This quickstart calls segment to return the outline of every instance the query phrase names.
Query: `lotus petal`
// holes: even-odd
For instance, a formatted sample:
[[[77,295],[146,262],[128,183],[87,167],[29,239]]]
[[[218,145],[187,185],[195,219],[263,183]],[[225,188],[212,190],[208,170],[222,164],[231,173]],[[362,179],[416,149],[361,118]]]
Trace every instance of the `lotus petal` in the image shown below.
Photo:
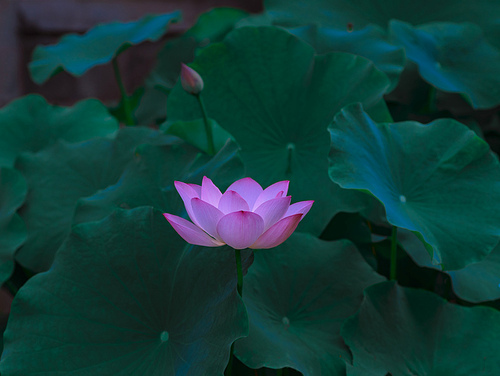
[[[218,207],[220,198],[221,198],[222,194],[218,187],[212,182],[213,181],[204,175],[201,188],[201,199],[206,202],[212,205],[216,208]]]
[[[215,238],[221,241],[218,235],[216,227],[218,222],[225,214],[209,203],[202,200],[198,198],[192,198],[191,203],[193,212],[201,228],[210,235]]]
[[[250,208],[253,208],[256,201],[259,196],[263,191],[262,187],[256,181],[248,177],[238,180],[229,186],[227,190],[231,190],[236,192],[240,194],[245,200],[248,204]]]
[[[287,211],[290,206],[291,196],[281,197],[272,199],[265,202],[257,208],[254,212],[262,217],[264,221],[264,232],[268,229],[283,217]]]
[[[299,213],[284,218],[279,221],[272,226],[253,243],[249,248],[256,249],[263,249],[272,248],[277,246],[285,241],[295,230],[303,215]]]
[[[217,225],[217,231],[221,239],[227,244],[235,249],[243,249],[248,247],[253,244],[262,233],[264,229],[264,220],[257,214],[247,211],[239,211],[230,213],[221,218]]]
[[[219,202],[218,208],[225,214],[237,211],[250,211],[249,205],[241,195],[236,192],[231,190],[227,190],[222,196]]]
[[[288,191],[289,181],[281,181],[271,185],[265,189],[258,197],[253,207],[253,211],[260,206],[264,202],[275,198],[281,193],[280,197],[286,196]]]
[[[166,213],[162,214],[172,226],[179,235],[187,242],[191,244],[203,246],[214,247],[225,245],[223,243],[214,239],[198,227],[192,223],[180,217]]]

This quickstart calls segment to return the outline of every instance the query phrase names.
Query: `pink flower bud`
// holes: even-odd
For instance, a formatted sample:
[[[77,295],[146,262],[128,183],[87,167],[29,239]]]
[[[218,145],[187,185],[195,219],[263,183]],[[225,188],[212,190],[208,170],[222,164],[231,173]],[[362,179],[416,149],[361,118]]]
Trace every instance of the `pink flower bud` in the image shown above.
[[[204,84],[202,79],[200,75],[194,70],[181,62],[181,84],[185,91],[193,95],[197,95],[203,90]]]
[[[261,249],[272,248],[282,243],[293,233],[300,221],[307,214],[314,201],[303,201],[290,205],[291,197],[287,195],[289,181],[280,181],[264,189],[255,181],[250,178],[244,178],[234,182],[223,194],[208,177],[204,177],[201,186],[193,184],[188,184],[176,181],[175,186],[183,201],[187,212],[192,222],[172,214],[164,213],[165,217],[181,237],[189,243],[202,246],[215,247],[227,244],[235,249],[242,249],[246,248]]]

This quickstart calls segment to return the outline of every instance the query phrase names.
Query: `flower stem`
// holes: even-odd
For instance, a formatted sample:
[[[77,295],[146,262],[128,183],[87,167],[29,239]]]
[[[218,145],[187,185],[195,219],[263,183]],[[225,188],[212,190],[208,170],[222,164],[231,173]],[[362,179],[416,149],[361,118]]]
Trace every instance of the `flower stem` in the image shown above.
[[[133,121],[132,111],[128,95],[127,95],[119,68],[117,57],[112,58],[112,62],[115,78],[119,88],[121,94],[121,98],[125,115],[125,123],[129,126],[134,125],[134,119]]]
[[[242,266],[241,257],[241,250],[237,249],[235,251],[236,264],[237,268],[237,287],[238,293],[242,298],[243,280]]]
[[[395,280],[396,278],[397,262],[397,227],[393,226],[392,230],[391,241],[391,253],[390,274],[390,280]]]
[[[203,100],[201,96],[201,93],[195,95],[198,101],[202,113],[207,137],[208,149],[208,154],[213,156],[214,154],[215,156],[215,148],[213,138],[212,129],[210,125],[205,107]]]

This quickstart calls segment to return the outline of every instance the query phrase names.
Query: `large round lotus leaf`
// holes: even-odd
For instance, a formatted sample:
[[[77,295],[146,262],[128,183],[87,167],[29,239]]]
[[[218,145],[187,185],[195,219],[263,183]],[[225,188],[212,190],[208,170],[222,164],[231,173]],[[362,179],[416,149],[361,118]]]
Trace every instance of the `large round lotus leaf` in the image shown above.
[[[180,18],[180,12],[176,11],[168,14],[148,15],[134,22],[116,22],[98,25],[88,31],[84,35],[72,34],[65,35],[57,44],[45,46],[37,46],[33,53],[32,60],[29,65],[29,71],[34,82],[41,84],[56,74],[64,70],[75,76],[81,76],[88,70],[96,66],[108,63],[122,52],[131,46],[147,41],[156,41],[166,33],[170,23],[177,22]]]
[[[0,286],[9,278],[13,271],[14,267],[14,252],[22,245],[26,238],[26,228],[23,221],[16,213],[17,209],[22,205],[26,197],[27,189],[27,185],[25,180],[21,174],[15,170],[8,168],[0,168]]]
[[[384,376],[389,373],[394,376],[409,376],[418,375],[437,376],[450,375],[459,376],[482,375],[496,375],[500,367],[500,358],[497,353],[500,346],[500,312],[490,307],[465,307],[451,304],[438,296],[427,291],[400,287],[394,282],[385,282],[368,288],[365,292],[365,298],[358,313],[346,321],[342,329],[342,336],[352,352],[354,367],[350,369],[349,375],[356,376],[368,375],[372,376]]]
[[[17,156],[22,152],[36,152],[51,145],[59,139],[71,142],[78,142],[97,137],[109,135],[118,129],[118,123],[110,114],[102,103],[93,99],[83,100],[70,107],[61,107],[48,104],[44,98],[38,95],[28,95],[12,102],[0,110],[0,166],[12,167]]]
[[[418,27],[413,27],[409,24],[395,20],[390,23],[390,30],[391,40],[396,44],[404,46],[408,59],[417,64],[420,74],[424,80],[442,91],[463,94],[475,109],[482,109],[494,107],[500,103],[500,50],[487,43],[479,26],[468,23],[459,24],[442,22],[428,24]]]
[[[394,89],[398,83],[400,73],[403,71],[406,61],[404,49],[388,42],[386,33],[381,27],[374,25],[370,25],[358,30],[342,30],[324,27],[319,27],[316,25],[308,25],[295,28],[289,29],[290,32],[304,40],[313,46],[317,53],[321,54],[336,51],[351,53],[365,57],[372,61],[378,69],[385,73],[389,78],[391,82],[388,92]]]
[[[465,126],[451,119],[441,119],[426,125],[415,122],[406,122],[387,124],[377,124],[363,111],[361,105],[352,105],[343,110],[330,126],[331,141],[330,164],[330,178],[344,188],[366,190],[370,192],[384,204],[388,221],[392,224],[418,233],[425,241],[432,260],[446,270],[456,270],[483,259],[500,240],[500,168],[497,157],[490,151],[488,144]]]
[[[140,208],[130,211],[118,211],[101,221],[77,226],[57,255],[53,267],[47,272],[34,277],[21,289],[16,297],[5,334],[5,349],[0,366],[1,375],[89,375],[158,376],[173,375],[182,376],[221,375],[228,361],[231,343],[248,332],[247,315],[243,304],[236,291],[236,271],[234,251],[228,247],[216,248],[203,248],[186,244],[175,232],[160,213],[150,208]],[[243,254],[245,267],[251,263],[251,253],[246,250]]]
[[[498,30],[498,14],[500,14],[500,3],[496,0],[423,0],[419,1],[409,0],[300,0],[291,2],[286,0],[264,0],[265,8],[276,22],[284,24],[301,25],[313,23],[345,29],[349,23],[355,29],[360,29],[369,24],[376,24],[385,28],[392,19],[401,20],[416,25],[432,22],[446,21],[455,22],[472,22],[480,25],[487,30]]]
[[[500,299],[500,244],[497,244],[490,254],[480,261],[469,265],[462,269],[446,272],[451,278],[453,290],[457,296],[466,301],[477,303]],[[419,266],[437,269],[430,261],[424,245],[414,234],[403,230],[398,232],[398,239],[406,251]]]
[[[241,154],[248,175],[264,186],[280,180],[290,180],[290,192],[294,200],[316,200],[310,212],[301,225],[303,230],[319,234],[334,214],[341,211],[355,211],[361,208],[357,196],[339,188],[328,179],[327,171],[328,139],[326,129],[336,112],[345,105],[352,102],[363,102],[375,117],[380,120],[387,119],[386,107],[382,97],[389,84],[387,77],[365,58],[345,53],[334,53],[316,56],[312,47],[284,30],[271,27],[244,27],[230,32],[224,42],[212,45],[201,51],[192,67],[200,73],[205,83],[202,94],[209,116],[230,133],[242,149]],[[168,97],[168,116],[171,121],[197,119],[201,117],[196,99],[185,92],[179,83]]]
[[[346,240],[331,242],[323,241],[307,234],[296,233],[286,242],[272,250],[255,251],[255,261],[244,280],[243,299],[247,308],[249,319],[249,336],[235,342],[235,354],[243,363],[252,368],[268,367],[273,368],[292,367],[306,376],[319,375],[344,375],[346,362],[350,362],[351,356],[340,335],[341,326],[344,320],[357,311],[361,302],[364,288],[384,280],[364,260],[353,244]]]
[[[174,185],[175,180],[200,185],[204,176],[210,177],[219,188],[224,189],[243,176],[243,166],[237,154],[237,146],[233,143],[228,143],[221,151],[211,158],[186,144],[178,144],[157,146],[151,145],[142,145],[136,151],[134,160],[125,170],[117,183],[106,188],[89,197],[80,199],[75,210],[74,223],[81,223],[101,219],[117,208],[131,209],[140,206],[152,206],[164,212],[181,214],[184,210],[184,205]]]
[[[76,144],[60,142],[36,154],[25,154],[18,158],[15,167],[24,174],[28,183],[29,191],[25,205],[18,211],[26,223],[28,231],[28,237],[24,245],[16,254],[16,259],[24,266],[36,271],[44,271],[50,267],[55,253],[70,231],[74,208],[79,198],[90,196],[103,189],[117,182],[126,166],[134,158],[134,151],[137,146],[144,143],[163,144],[172,142],[170,138],[153,129],[134,127],[119,130],[115,139],[99,138]]]
[[[168,41],[159,53],[155,67],[150,73],[145,83],[145,92],[136,113],[137,118],[141,124],[147,124],[164,120],[166,116],[166,103],[168,94],[175,84],[180,74],[181,63],[188,63],[192,61],[198,48],[213,43],[221,41],[232,28],[237,21],[249,14],[241,9],[220,7],[201,14],[196,24],[180,37]]]

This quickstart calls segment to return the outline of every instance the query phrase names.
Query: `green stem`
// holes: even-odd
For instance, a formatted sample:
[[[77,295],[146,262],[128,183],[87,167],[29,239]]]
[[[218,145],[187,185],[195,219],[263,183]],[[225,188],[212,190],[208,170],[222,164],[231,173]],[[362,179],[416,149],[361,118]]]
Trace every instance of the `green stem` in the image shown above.
[[[125,89],[118,63],[117,57],[112,58],[112,62],[115,78],[119,88],[121,94],[121,98],[125,114],[125,121],[128,126],[134,125],[134,122],[130,103],[129,98]]]
[[[208,154],[211,155],[215,155],[215,148],[213,138],[212,129],[209,122],[205,106],[201,96],[201,92],[200,94],[195,95],[198,101],[202,113],[207,137],[208,149]]]
[[[243,280],[242,266],[241,257],[241,250],[237,249],[236,248],[235,252],[237,271],[237,287],[238,293],[242,298]]]
[[[391,281],[396,279],[397,259],[397,227],[393,226],[392,230],[391,241],[391,256],[390,273],[390,277]]]

